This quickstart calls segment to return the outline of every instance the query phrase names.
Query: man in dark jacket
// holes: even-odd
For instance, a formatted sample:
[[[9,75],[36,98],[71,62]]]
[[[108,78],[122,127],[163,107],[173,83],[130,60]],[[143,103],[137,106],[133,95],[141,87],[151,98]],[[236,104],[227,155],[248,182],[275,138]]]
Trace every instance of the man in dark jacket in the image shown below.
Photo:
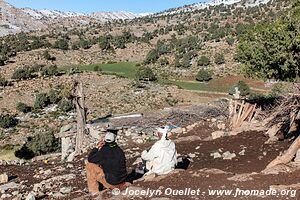
[[[117,144],[115,140],[116,135],[111,131],[106,133],[104,141],[103,140],[99,142],[97,147],[92,150],[88,157],[88,161],[86,166],[88,185],[89,190],[92,194],[96,194],[99,190],[99,182],[106,188],[110,189],[117,188],[121,188],[126,186],[125,180],[127,179],[126,161],[125,155],[123,151]]]

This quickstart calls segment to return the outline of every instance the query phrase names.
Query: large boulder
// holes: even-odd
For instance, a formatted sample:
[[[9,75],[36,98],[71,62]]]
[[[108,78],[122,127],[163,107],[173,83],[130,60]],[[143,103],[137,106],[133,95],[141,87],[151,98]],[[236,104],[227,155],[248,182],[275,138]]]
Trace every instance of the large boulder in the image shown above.
[[[3,184],[8,182],[8,176],[5,172],[4,174],[1,174],[0,177],[0,184]]]

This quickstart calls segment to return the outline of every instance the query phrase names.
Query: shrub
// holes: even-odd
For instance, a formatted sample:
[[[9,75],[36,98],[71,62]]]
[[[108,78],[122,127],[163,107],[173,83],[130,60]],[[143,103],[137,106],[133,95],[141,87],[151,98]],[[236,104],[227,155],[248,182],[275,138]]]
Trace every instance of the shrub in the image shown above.
[[[243,81],[238,81],[238,83],[234,85],[234,86],[230,88],[229,93],[231,95],[233,95],[235,92],[235,88],[238,87],[239,92],[240,90],[240,95],[242,96],[246,96],[250,94],[250,87]]]
[[[95,65],[97,66],[94,66],[94,71],[98,72],[102,71],[101,67],[99,65]]]
[[[54,45],[54,49],[55,48],[63,50],[68,50],[69,49],[69,45],[67,40],[65,39],[60,39],[56,41]]]
[[[145,60],[144,63],[147,64],[154,63],[158,60],[159,56],[158,51],[156,49],[152,49],[147,55]]]
[[[12,116],[8,114],[1,114],[0,117],[0,127],[5,129],[14,127],[18,124],[18,120]]]
[[[23,113],[27,113],[31,112],[32,108],[24,103],[20,102],[17,104],[17,110]]]
[[[21,149],[15,152],[15,156],[22,159],[30,159],[34,157],[35,156],[43,155],[49,153],[59,152],[61,147],[60,140],[56,138],[52,132],[47,132],[49,133],[41,133],[33,137],[29,137],[28,136],[27,141],[21,148]]]
[[[205,56],[201,56],[198,61],[198,66],[206,66],[210,65],[210,59],[209,58]]]
[[[215,63],[219,65],[222,64],[226,63],[225,62],[224,54],[222,53],[217,53],[215,56]]]
[[[155,74],[154,73],[151,68],[147,67],[139,67],[136,73],[136,78],[139,80],[153,81],[157,80],[157,78]]]
[[[54,89],[51,89],[49,92],[48,96],[49,98],[50,103],[55,104],[57,104],[61,99],[60,92]]]
[[[101,49],[102,50],[107,50],[111,49],[111,45],[108,37],[107,36],[103,36],[99,38],[99,46]]]
[[[69,100],[63,99],[62,98],[58,104],[58,107],[61,111],[66,112],[67,112],[71,111],[74,107],[71,101]]]
[[[4,66],[5,64],[5,60],[1,58],[0,59],[0,66]]]
[[[166,58],[165,58],[161,60],[160,63],[161,66],[165,66],[169,65],[169,60]]]
[[[82,39],[81,39],[79,43],[79,46],[84,49],[88,49],[91,48],[91,45],[89,41]]]
[[[235,41],[233,37],[228,37],[227,36],[226,41],[228,44],[228,45],[232,46],[233,45]]]
[[[46,93],[40,93],[36,95],[35,103],[34,104],[34,108],[39,109],[45,108],[46,107],[51,103],[49,97]]]
[[[4,87],[8,85],[8,81],[6,81],[6,79],[0,75],[0,86]]]
[[[196,77],[196,80],[199,81],[203,82],[204,81],[208,81],[212,79],[212,72],[208,70],[202,69],[200,69]]]
[[[34,76],[31,71],[30,68],[26,67],[27,68],[19,68],[15,70],[11,78],[17,80],[27,80],[33,78]]]
[[[42,69],[42,76],[50,77],[51,76],[57,76],[59,73],[58,69],[56,65],[50,65],[52,66],[47,66],[43,68]]]
[[[54,61],[57,59],[55,57],[51,56],[48,50],[44,51],[43,55],[44,59]]]

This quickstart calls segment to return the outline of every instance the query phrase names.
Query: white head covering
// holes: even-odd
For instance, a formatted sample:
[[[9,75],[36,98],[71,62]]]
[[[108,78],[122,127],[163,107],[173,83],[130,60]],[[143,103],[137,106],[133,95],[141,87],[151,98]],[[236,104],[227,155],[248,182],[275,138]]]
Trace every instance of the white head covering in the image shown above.
[[[108,132],[107,132],[105,136],[105,142],[106,142],[110,143],[115,141],[116,135],[114,133]]]
[[[162,135],[161,139],[165,139],[166,141],[168,138],[168,133],[170,129],[169,126],[163,126],[165,127],[161,127],[157,129],[158,132],[162,134]]]

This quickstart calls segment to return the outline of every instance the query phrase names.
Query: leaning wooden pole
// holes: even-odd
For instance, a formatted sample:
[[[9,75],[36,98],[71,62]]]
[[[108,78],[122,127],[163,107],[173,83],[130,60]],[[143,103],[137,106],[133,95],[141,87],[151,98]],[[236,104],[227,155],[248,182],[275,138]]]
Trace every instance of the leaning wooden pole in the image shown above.
[[[76,142],[75,151],[77,155],[82,153],[84,141],[85,132],[86,118],[86,113],[85,104],[84,100],[85,100],[83,89],[83,85],[82,82],[76,82],[75,85],[75,103],[77,115],[77,125]]]
[[[286,164],[292,160],[300,147],[300,135],[293,143],[290,147],[283,155],[279,156],[270,163],[266,168],[267,169],[268,169],[280,164]]]

